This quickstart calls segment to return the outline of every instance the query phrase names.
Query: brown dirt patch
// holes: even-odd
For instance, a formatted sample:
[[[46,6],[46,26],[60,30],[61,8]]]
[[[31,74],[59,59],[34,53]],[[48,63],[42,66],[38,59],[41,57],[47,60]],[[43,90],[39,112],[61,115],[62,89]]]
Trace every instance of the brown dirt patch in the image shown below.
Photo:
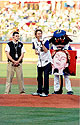
[[[62,108],[80,108],[79,101],[80,96],[74,95],[63,95],[65,94],[61,95],[56,95],[58,94],[54,95],[50,95],[47,97],[43,97],[28,95],[11,94],[10,94],[0,94],[0,106],[10,106],[25,107],[47,107]]]
[[[65,94],[59,95],[51,95],[51,94],[47,97],[43,97],[28,95],[11,94],[10,94],[0,94],[0,106],[13,106],[28,107],[47,107],[62,108],[80,108],[79,101],[80,96],[74,95],[63,95]],[[37,85],[37,81],[36,78],[24,78],[24,84],[27,85]],[[75,87],[80,87],[80,79],[71,79],[72,86]],[[5,84],[6,82],[6,78],[0,78],[0,84]],[[50,79],[50,86],[53,86],[54,80],[55,79]],[[17,84],[17,81],[15,77],[13,80],[13,84]]]
[[[35,78],[24,78],[24,84],[27,85],[37,85],[37,79]],[[80,79],[70,79],[72,84],[72,87],[80,87]],[[0,84],[5,84],[6,82],[6,78],[0,78]],[[50,83],[49,81],[51,87],[52,85],[53,87],[54,81],[54,79],[52,78],[50,78]],[[17,84],[17,79],[15,78],[13,78],[13,84]],[[64,84],[64,86],[65,86],[65,85]]]

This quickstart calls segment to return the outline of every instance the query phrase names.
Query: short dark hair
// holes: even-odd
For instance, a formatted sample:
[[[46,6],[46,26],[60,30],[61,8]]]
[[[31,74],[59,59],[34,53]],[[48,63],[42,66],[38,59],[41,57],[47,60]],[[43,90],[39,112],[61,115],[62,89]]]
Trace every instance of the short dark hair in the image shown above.
[[[15,34],[19,34],[19,32],[15,32],[17,31],[13,32],[13,36],[15,36]]]
[[[39,30],[42,34],[42,30],[41,29],[37,29],[36,31],[35,29],[35,36]]]

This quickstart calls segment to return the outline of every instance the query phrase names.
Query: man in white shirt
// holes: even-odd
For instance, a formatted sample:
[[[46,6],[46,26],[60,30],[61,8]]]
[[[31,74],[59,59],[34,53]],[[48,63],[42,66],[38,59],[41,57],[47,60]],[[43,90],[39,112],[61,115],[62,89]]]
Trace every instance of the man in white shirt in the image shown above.
[[[49,49],[49,41],[48,40],[44,41],[42,39],[42,30],[41,29],[37,29],[35,32],[35,36],[36,38],[32,41],[33,45],[33,49],[35,49],[35,54],[39,55],[38,56],[37,70],[38,74],[37,78],[38,82],[38,88],[37,93],[33,93],[33,95],[39,95],[43,97],[44,97],[48,96],[49,92],[49,73],[51,66],[52,59],[51,56]],[[43,72],[44,74],[44,87],[43,84]]]
[[[7,76],[6,85],[5,94],[9,94],[10,91],[11,93],[11,88],[12,80],[14,76],[14,72],[16,72],[17,82],[18,80],[20,94],[25,94],[24,87],[23,73],[22,68],[22,60],[24,56],[25,50],[23,44],[23,43],[18,41],[19,39],[19,33],[18,32],[14,32],[13,35],[13,40],[7,43],[5,50],[8,60],[7,72]]]

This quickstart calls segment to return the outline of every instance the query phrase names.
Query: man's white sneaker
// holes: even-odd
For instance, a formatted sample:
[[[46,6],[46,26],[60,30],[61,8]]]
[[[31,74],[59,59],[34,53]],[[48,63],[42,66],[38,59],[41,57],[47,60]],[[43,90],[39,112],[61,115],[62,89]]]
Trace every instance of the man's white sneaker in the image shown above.
[[[36,92],[31,94],[33,95],[36,96],[41,94]]]
[[[39,96],[42,97],[48,97],[48,94],[43,93]]]

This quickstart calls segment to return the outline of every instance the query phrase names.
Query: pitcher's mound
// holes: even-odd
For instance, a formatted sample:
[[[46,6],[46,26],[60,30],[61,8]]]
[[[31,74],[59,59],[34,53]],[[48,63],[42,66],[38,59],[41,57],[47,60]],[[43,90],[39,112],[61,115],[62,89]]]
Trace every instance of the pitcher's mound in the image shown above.
[[[34,96],[26,94],[26,95],[10,94],[0,94],[0,106],[15,106],[19,107],[17,106],[22,107],[47,107],[62,108],[80,108],[79,105],[79,100],[80,96],[74,95],[67,95],[61,94],[63,95],[56,95],[58,94],[54,95],[55,94],[51,95],[51,94],[47,97]]]

